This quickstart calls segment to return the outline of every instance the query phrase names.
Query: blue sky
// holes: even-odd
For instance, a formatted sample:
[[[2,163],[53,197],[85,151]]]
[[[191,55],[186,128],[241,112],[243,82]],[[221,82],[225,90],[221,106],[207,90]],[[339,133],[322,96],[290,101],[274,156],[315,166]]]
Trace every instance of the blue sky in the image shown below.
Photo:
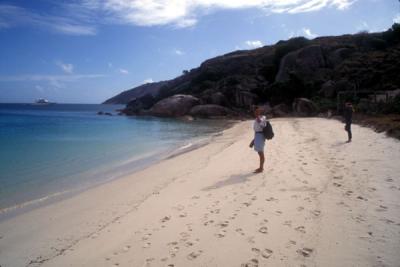
[[[44,97],[52,101],[67,103],[99,103],[122,91],[147,82],[171,79],[181,74],[183,70],[197,67],[203,60],[239,49],[251,49],[264,45],[273,44],[280,40],[296,36],[304,36],[311,39],[318,36],[335,35],[365,31],[373,32],[386,30],[396,21],[400,22],[400,4],[398,0],[168,0],[33,0],[0,0],[0,102],[31,102],[38,98]]]

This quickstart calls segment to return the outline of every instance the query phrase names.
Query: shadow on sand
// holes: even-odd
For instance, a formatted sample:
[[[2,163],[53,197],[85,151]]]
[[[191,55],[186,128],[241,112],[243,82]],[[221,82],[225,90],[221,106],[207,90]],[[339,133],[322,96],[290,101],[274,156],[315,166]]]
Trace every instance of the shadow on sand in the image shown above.
[[[211,186],[206,187],[201,190],[206,191],[217,189],[227,186],[235,184],[243,183],[249,180],[248,179],[248,178],[256,175],[255,173],[251,172],[252,173],[244,174],[237,174],[229,176],[230,177],[222,181],[220,181]]]
[[[338,147],[343,145],[350,144],[346,141],[341,141],[337,142],[331,145],[331,147]]]

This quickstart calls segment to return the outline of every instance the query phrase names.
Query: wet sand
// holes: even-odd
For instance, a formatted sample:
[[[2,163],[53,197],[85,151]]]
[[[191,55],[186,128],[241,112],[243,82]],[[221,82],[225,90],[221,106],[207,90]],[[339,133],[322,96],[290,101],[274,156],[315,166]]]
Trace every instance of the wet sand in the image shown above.
[[[252,121],[241,122],[214,138],[211,144],[158,163],[144,170],[89,190],[71,198],[27,212],[0,223],[0,266],[7,266],[400,266],[400,142],[363,127],[353,126],[354,141],[349,144],[345,143],[347,136],[342,124],[335,120],[313,119],[280,119],[272,120],[276,137],[266,145],[266,166],[263,174],[252,174],[258,163],[258,156],[248,145],[252,137]]]

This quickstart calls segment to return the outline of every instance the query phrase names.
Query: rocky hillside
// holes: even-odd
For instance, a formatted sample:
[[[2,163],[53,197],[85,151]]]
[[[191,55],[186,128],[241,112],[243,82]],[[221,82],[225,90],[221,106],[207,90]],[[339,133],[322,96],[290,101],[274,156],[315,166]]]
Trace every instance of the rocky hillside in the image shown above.
[[[161,116],[180,116],[189,114],[193,116],[232,116],[247,114],[253,105],[268,103],[273,113],[283,115],[294,110],[307,115],[330,109],[335,109],[338,92],[347,99],[351,97],[354,102],[378,108],[376,103],[369,105],[369,95],[354,92],[367,91],[392,91],[400,88],[400,24],[395,24],[388,31],[380,33],[363,33],[331,37],[322,37],[311,40],[300,37],[278,42],[277,44],[252,50],[234,52],[205,61],[201,65],[170,81],[145,85],[126,91],[104,103],[128,103],[125,113],[129,115],[136,114],[147,114]]]
[[[148,83],[139,86],[125,91],[105,101],[103,104],[127,104],[133,99],[139,98],[147,94],[154,96],[158,95],[160,88],[168,83],[168,81],[160,81],[162,82]]]

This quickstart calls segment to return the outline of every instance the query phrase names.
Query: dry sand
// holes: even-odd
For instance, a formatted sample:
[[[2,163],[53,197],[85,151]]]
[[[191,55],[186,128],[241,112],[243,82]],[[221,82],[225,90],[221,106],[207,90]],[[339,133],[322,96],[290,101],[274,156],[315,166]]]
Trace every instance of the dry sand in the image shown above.
[[[400,142],[355,125],[353,129],[354,141],[350,144],[344,143],[346,132],[338,121],[314,118],[310,119],[278,119],[272,121],[276,137],[266,145],[266,171],[261,174],[252,174],[258,163],[258,155],[248,147],[252,134],[250,121],[239,123],[215,137],[212,143],[201,148],[162,162],[134,174],[97,187],[66,200],[33,210],[0,223],[0,266],[9,266],[400,266]]]

